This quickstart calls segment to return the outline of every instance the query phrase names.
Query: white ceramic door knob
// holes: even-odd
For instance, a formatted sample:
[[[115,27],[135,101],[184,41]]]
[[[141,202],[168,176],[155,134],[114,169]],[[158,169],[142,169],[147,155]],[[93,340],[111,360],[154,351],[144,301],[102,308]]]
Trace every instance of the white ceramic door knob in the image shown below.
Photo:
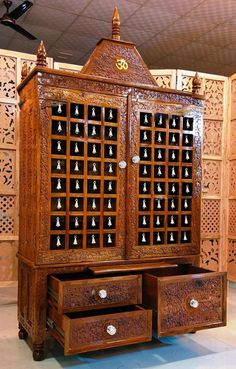
[[[108,325],[107,328],[107,333],[112,336],[113,335],[115,335],[117,331],[118,330],[114,327],[116,326],[110,325]]]

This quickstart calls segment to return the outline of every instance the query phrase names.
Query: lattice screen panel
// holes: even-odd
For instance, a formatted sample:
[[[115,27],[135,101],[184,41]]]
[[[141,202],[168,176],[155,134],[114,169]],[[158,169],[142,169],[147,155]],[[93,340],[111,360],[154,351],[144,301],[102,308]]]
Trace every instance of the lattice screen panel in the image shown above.
[[[202,237],[211,237],[213,234],[216,238],[218,236],[219,238],[220,230],[220,201],[218,200],[213,200],[203,199],[202,202],[202,216],[201,229]]]
[[[229,183],[229,196],[232,196],[236,198],[236,160],[231,160],[229,166],[230,164],[230,168],[229,172],[230,174]]]
[[[229,232],[229,236],[236,236],[236,199],[234,200],[229,200]]]

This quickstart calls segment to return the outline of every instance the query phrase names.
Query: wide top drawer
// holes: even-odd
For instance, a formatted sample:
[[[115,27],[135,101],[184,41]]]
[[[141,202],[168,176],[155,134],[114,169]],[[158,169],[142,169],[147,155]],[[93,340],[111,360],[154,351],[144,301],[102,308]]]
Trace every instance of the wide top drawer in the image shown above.
[[[57,308],[59,315],[68,312],[78,311],[110,307],[121,306],[138,304],[142,303],[142,275],[130,275],[96,278],[85,276],[77,275],[51,275],[49,281],[49,290],[48,288],[49,297]]]
[[[208,270],[188,265],[184,266],[180,266],[167,268],[161,268],[158,270],[148,272],[144,274],[144,304],[154,310],[156,319],[155,325],[159,336],[173,335],[195,331],[201,329],[222,326],[226,324],[226,294],[227,290],[226,283],[226,273],[220,272],[212,272]]]

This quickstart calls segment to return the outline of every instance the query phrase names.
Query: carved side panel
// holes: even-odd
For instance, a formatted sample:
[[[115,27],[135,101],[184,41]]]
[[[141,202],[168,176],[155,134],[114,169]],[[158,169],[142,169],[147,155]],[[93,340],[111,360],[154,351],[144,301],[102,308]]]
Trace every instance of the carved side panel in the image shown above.
[[[210,155],[219,156],[221,155],[222,145],[222,127],[223,123],[220,119],[219,121],[215,120],[208,119],[204,119],[204,128],[203,149],[203,154],[206,155]]]
[[[217,236],[220,232],[220,202],[219,200],[215,200],[203,199],[202,202],[202,212],[201,229],[201,233],[202,237],[209,235],[217,234]]]
[[[10,241],[0,241],[0,277],[2,281],[7,281],[16,280],[17,278],[17,261],[16,257],[17,249],[17,243],[16,241],[12,241],[8,240]],[[1,228],[1,223],[0,225],[0,230]]]
[[[232,120],[231,122],[230,133],[230,156],[235,156],[236,154],[236,120]]]
[[[165,88],[171,88],[171,84],[172,76],[170,75],[158,75],[153,77],[155,78],[155,79],[157,83],[158,87]]]
[[[15,121],[16,117],[16,106],[12,104],[6,104],[0,103],[0,145],[3,144],[8,144],[15,145],[16,133]]]
[[[191,92],[192,90],[192,82],[193,78],[192,76],[188,76],[184,75],[186,76],[182,76],[182,85],[181,87],[182,91]]]
[[[217,239],[208,239],[206,240],[202,240],[201,245],[201,265],[202,267],[207,269],[216,271],[218,270],[219,262],[219,240]]]
[[[234,239],[229,239],[228,242],[228,279],[236,281],[236,240]]]
[[[232,160],[231,162],[230,160],[230,167],[229,174],[230,172],[229,185],[229,196],[235,196],[236,198],[236,160]]]
[[[27,70],[30,71],[36,66],[36,62],[32,60],[22,59],[21,60],[21,70],[24,64],[25,65],[26,63],[27,67]]]
[[[18,289],[19,293],[18,302],[18,317],[20,322],[29,333],[31,333],[32,328],[34,321],[34,303],[35,293],[40,293],[36,288],[34,272],[30,267],[25,264],[20,262],[19,265],[19,284]]]
[[[230,200],[229,203],[229,232],[228,232],[230,236],[236,236],[236,199],[234,200]]]
[[[203,160],[203,189],[204,193],[208,196],[215,195],[220,195],[221,187],[221,161],[205,160]]]
[[[204,111],[205,118],[212,119],[223,119],[224,113],[224,86],[225,82],[220,80],[206,79],[205,82],[205,113]]]
[[[1,78],[0,87],[0,98],[8,98],[15,99],[16,97],[16,58],[12,57],[2,56],[0,54],[0,74]]]
[[[236,119],[236,79],[235,79],[231,81],[231,120],[232,120]]]
[[[15,169],[15,163],[16,159],[15,154],[16,154],[14,150],[0,150],[0,193],[5,193],[14,192],[14,191],[16,187],[16,183],[15,176],[16,176]]]

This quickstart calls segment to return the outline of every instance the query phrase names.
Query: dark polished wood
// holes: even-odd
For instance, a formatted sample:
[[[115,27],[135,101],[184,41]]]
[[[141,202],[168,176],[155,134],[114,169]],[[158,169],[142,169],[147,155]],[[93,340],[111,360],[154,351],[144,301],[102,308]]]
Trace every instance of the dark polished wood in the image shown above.
[[[38,66],[26,76],[18,88],[21,109],[20,138],[20,194],[19,291],[18,314],[20,339],[32,338],[33,360],[43,360],[47,330],[63,346],[66,355],[151,340],[152,325],[159,335],[183,333],[225,324],[225,274],[198,270],[200,252],[201,168],[203,97],[199,95],[199,83],[195,86],[194,94],[159,88],[134,45],[120,40],[119,17],[116,10],[113,21],[113,39],[101,39],[80,74],[46,68],[46,52],[42,43],[38,53]],[[198,316],[203,307],[207,312]]]
[[[49,328],[51,333],[64,347],[64,351],[65,355],[71,355],[82,352],[94,351],[95,350],[120,346],[128,345],[141,342],[146,342],[152,340],[152,326],[151,322],[152,318],[152,314],[151,310],[146,310],[139,306],[135,306],[133,307],[119,308],[115,311],[110,309],[98,311],[91,313],[76,313],[63,315],[61,321],[57,321],[57,324],[51,326],[50,322],[56,320],[52,307],[49,310]]]
[[[226,324],[226,296],[227,284],[226,273],[215,273],[204,269],[191,266],[172,267],[159,269],[151,272],[144,273],[143,277],[144,283],[144,289],[143,304],[155,310],[153,323],[159,337],[184,333],[191,333],[202,329],[223,326]]]

